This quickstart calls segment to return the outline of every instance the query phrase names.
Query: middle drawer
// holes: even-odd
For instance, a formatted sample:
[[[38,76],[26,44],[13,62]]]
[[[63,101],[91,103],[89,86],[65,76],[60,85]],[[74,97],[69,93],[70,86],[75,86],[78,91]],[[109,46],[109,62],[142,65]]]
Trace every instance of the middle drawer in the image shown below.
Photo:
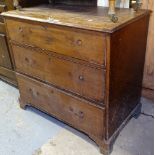
[[[57,55],[52,55],[51,52],[43,51],[31,48],[27,48],[15,45],[12,45],[13,52],[15,60],[16,70],[18,72],[24,73],[31,76],[47,82],[52,84],[62,89],[67,90],[83,97],[94,101],[97,102],[103,103],[104,97],[105,82],[104,69],[100,68],[97,68],[93,66],[88,66],[88,64],[82,64],[81,61],[72,58],[66,59]]]

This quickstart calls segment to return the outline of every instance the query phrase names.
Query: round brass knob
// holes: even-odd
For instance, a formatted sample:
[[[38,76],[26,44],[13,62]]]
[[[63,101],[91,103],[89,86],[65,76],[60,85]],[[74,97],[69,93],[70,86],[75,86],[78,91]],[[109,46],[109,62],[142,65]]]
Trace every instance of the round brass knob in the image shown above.
[[[23,31],[22,27],[19,27],[19,32],[23,32]]]
[[[82,82],[84,79],[85,78],[81,75],[80,74],[79,78]]]
[[[82,44],[82,40],[78,39],[80,40],[77,40],[77,45],[81,46]]]
[[[29,60],[26,56],[25,60],[28,64]]]

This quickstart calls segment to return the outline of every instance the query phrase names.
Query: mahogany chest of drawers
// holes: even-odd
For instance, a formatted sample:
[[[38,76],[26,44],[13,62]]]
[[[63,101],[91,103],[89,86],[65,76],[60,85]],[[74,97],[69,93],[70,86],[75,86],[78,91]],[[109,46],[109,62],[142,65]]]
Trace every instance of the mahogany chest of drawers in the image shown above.
[[[116,11],[119,19],[118,23],[112,23],[107,14],[107,9],[102,7],[95,8],[93,7],[71,7],[42,5],[37,7],[26,8],[19,11],[12,11],[2,14],[5,18],[5,22],[7,29],[7,33],[10,40],[15,62],[16,72],[20,93],[20,104],[23,109],[27,105],[33,106],[65,122],[79,130],[85,133],[97,143],[104,154],[109,154],[112,149],[113,142],[126,122],[133,116],[139,113],[141,105],[140,101],[142,82],[143,70],[145,55],[149,13],[148,11],[142,10],[135,12],[129,9],[120,9]]]

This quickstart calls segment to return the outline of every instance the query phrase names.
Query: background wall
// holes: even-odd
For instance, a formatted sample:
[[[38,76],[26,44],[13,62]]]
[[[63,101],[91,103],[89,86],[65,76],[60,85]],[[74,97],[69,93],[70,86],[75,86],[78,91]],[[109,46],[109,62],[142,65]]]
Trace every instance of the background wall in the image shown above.
[[[125,8],[129,8],[129,0],[116,0],[116,6],[119,7]],[[98,6],[108,6],[109,5],[108,0],[98,0]]]
[[[141,0],[143,4],[142,7],[144,9],[148,9],[152,11],[149,24],[148,38],[147,45],[146,56],[144,72],[143,84],[143,88],[142,95],[146,97],[152,99],[154,98],[154,65],[154,37],[153,39],[154,33],[154,0]],[[129,8],[129,0],[116,0],[116,3],[117,7]],[[108,6],[108,0],[98,0],[98,6]]]
[[[143,0],[143,4],[142,8],[151,10],[152,11],[151,14],[149,26],[148,37],[147,49],[146,54],[145,67],[144,72],[143,87],[144,87],[143,91],[143,95],[149,98],[153,99],[154,81],[154,37],[153,39],[154,33],[154,0]]]

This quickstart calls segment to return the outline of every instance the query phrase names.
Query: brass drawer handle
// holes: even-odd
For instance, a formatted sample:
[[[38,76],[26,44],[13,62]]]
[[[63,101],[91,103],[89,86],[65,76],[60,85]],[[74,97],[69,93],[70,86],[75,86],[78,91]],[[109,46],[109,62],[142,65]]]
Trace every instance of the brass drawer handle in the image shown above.
[[[80,74],[79,78],[82,82],[84,79],[85,78],[81,75]]]
[[[31,65],[31,66],[36,64],[36,61],[34,60],[28,59],[26,56],[25,59],[24,59],[27,64]]]
[[[34,90],[30,88],[28,89],[31,94],[33,97],[37,97],[41,95],[40,94],[39,92]]]
[[[77,45],[81,46],[82,44],[82,39],[81,41],[80,39],[76,41]]]
[[[84,118],[84,112],[80,111],[79,112],[79,116],[81,119]]]
[[[21,27],[19,27],[19,32],[23,32],[23,28]]]
[[[26,56],[25,60],[28,64],[29,62],[29,60]]]
[[[85,118],[84,117],[84,112],[83,111],[79,111],[77,112],[71,107],[69,107],[69,111],[73,114],[81,119]]]

